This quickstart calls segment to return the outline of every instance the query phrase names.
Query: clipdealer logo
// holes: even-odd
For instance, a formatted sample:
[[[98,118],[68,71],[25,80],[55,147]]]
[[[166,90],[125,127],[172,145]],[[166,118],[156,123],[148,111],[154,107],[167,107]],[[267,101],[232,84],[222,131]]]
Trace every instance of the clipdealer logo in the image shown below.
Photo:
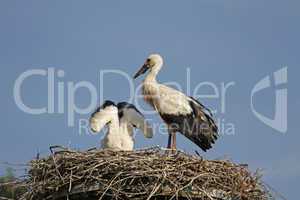
[[[287,114],[287,106],[288,92],[286,87],[283,88],[281,87],[286,85],[288,81],[288,72],[287,67],[285,67],[273,73],[273,76],[269,76],[269,75],[260,80],[254,87],[251,92],[251,109],[255,116],[262,122],[272,128],[282,133],[286,133],[288,128],[287,121],[288,123]],[[274,114],[275,113],[273,118],[269,118],[262,114],[257,111],[254,106],[254,97],[256,93],[261,92],[264,90],[271,88],[272,84],[272,80],[274,80],[273,85],[275,85],[275,104],[274,108],[275,110]]]
[[[56,113],[61,114],[67,113],[67,121],[69,127],[75,127],[75,114],[88,114],[92,112],[99,102],[103,102],[104,98],[104,76],[108,74],[113,74],[125,78],[128,82],[129,97],[128,102],[134,102],[138,109],[147,114],[156,114],[154,110],[145,110],[140,105],[138,100],[143,97],[139,94],[142,85],[135,87],[132,79],[130,75],[123,71],[117,70],[99,70],[99,81],[98,88],[92,83],[88,81],[80,81],[76,82],[70,81],[66,82],[63,80],[66,74],[64,70],[52,68],[46,69],[30,69],[20,74],[15,81],[13,92],[14,100],[18,108],[24,112],[32,115],[47,114],[52,114]],[[256,83],[251,92],[251,110],[256,118],[268,126],[282,133],[287,133],[287,88],[281,87],[286,85],[287,81],[287,66],[277,71],[271,76],[267,76]],[[226,105],[228,94],[232,87],[236,86],[236,83],[233,81],[226,83],[222,81],[220,85],[212,82],[199,82],[191,91],[191,73],[189,68],[187,68],[186,81],[186,95],[201,99],[213,99],[217,100],[219,109],[213,110],[213,112],[221,117],[217,119],[221,134],[230,135],[234,135],[235,131],[235,127],[234,123],[225,121]],[[33,76],[41,76],[47,78],[47,85],[48,99],[47,104],[43,107],[38,108],[31,105],[27,105],[23,100],[22,95],[22,85]],[[268,118],[257,110],[254,105],[256,94],[272,88],[272,79],[275,86],[275,114],[273,118]],[[90,101],[86,107],[81,107],[76,104],[76,98],[77,94],[80,89],[88,90]],[[87,119],[79,119],[79,129],[88,132],[88,123]],[[163,83],[178,90],[184,92],[184,90],[179,83],[175,82]],[[202,87],[208,88],[214,93],[210,94],[198,94]],[[67,101],[67,105],[65,105],[65,97]],[[57,101],[57,106],[54,105]]]
[[[158,115],[154,109],[149,109],[141,104],[144,97],[141,93],[142,88],[142,84],[136,85],[130,74],[121,70],[113,69],[100,69],[98,75],[98,84],[88,81],[65,81],[66,74],[64,70],[53,68],[46,69],[29,69],[18,76],[15,81],[13,91],[14,100],[18,108],[25,113],[32,115],[59,114],[66,114],[67,122],[68,127],[73,127],[78,125],[79,134],[89,134],[89,122],[85,115],[83,118],[76,119],[78,115],[90,114],[97,106],[106,99],[105,91],[112,88],[106,84],[106,77],[116,76],[123,79],[121,84],[123,89],[127,91],[129,96],[121,100],[133,103],[144,115]],[[216,83],[207,81],[203,82],[198,82],[192,89],[191,84],[191,71],[188,67],[186,70],[186,89],[179,82],[164,82],[163,84],[185,93],[189,96],[193,96],[197,99],[202,99],[213,100],[215,104],[213,113],[219,115],[216,119],[221,135],[235,135],[235,124],[231,121],[226,121],[227,99],[231,96],[229,95],[236,82],[224,82]],[[33,77],[42,77],[44,82],[48,85],[44,89],[47,93],[47,102],[42,106],[38,107],[34,105],[26,103],[25,98],[22,96],[26,94],[25,84]],[[83,106],[78,103],[79,98],[78,94],[80,90],[84,90],[89,93],[84,98],[89,99],[88,105]],[[153,128],[161,134],[167,133],[167,128],[164,123],[157,123],[153,122]],[[149,118],[150,121],[154,119]],[[78,121],[77,125],[74,123]]]

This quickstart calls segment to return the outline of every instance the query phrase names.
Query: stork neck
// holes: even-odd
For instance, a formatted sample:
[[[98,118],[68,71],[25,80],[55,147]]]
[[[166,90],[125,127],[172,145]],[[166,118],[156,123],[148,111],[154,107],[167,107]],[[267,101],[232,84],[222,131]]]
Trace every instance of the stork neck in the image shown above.
[[[146,77],[144,82],[157,82],[156,77],[156,75],[149,73]]]
[[[159,71],[160,71],[161,65],[156,65],[158,66],[154,66],[148,74],[145,79],[145,82],[157,82],[156,78]]]

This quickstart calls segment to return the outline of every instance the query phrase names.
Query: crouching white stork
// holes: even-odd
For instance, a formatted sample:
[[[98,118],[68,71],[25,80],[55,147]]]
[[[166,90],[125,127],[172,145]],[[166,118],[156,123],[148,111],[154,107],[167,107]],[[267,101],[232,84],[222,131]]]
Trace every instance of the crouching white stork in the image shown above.
[[[90,120],[90,127],[93,132],[96,133],[100,131],[106,125],[108,126],[108,130],[102,142],[102,148],[114,150],[125,150],[129,151],[134,149],[134,143],[133,132],[135,127],[143,131],[145,138],[152,138],[153,134],[151,127],[145,119],[143,115],[139,112],[135,106],[126,102],[121,102],[116,105],[111,101],[105,101],[103,105],[96,109],[96,111],[91,115]]]
[[[168,141],[168,148],[176,149],[176,132],[180,132],[198,146],[204,151],[210,149],[217,139],[218,135],[218,129],[210,111],[198,101],[192,97],[189,97],[179,91],[161,84],[157,82],[156,77],[158,73],[163,65],[163,60],[161,56],[157,54],[152,54],[147,59],[143,65],[134,76],[134,79],[149,70],[149,72],[143,82],[143,87],[142,91],[145,101],[151,105],[160,115],[168,127],[169,138]]]

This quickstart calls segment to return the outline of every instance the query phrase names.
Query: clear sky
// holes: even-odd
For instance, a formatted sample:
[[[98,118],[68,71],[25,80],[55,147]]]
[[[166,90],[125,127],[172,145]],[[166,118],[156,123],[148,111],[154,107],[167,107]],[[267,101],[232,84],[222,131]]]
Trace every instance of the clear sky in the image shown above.
[[[74,127],[68,127],[67,100],[63,114],[57,113],[57,101],[55,105],[55,114],[32,115],[24,112],[16,105],[13,94],[16,79],[25,71],[33,69],[45,69],[52,67],[56,70],[64,70],[64,78],[55,77],[55,97],[57,97],[57,84],[62,81],[65,85],[65,97],[67,98],[68,82],[88,81],[97,87],[98,96],[103,92],[105,98],[117,101],[128,100],[128,81],[119,75],[113,74],[105,76],[103,91],[99,89],[99,71],[106,69],[122,70],[131,76],[151,52],[159,52],[164,58],[165,64],[158,78],[163,82],[175,81],[182,86],[184,92],[188,92],[186,88],[190,85],[192,92],[200,82],[209,82],[216,86],[219,93],[223,93],[221,83],[233,83],[225,95],[225,111],[221,113],[222,98],[199,98],[206,105],[219,111],[215,115],[223,121],[223,127],[234,126],[234,134],[220,137],[214,148],[206,153],[200,152],[204,157],[212,159],[225,157],[240,163],[248,163],[251,169],[262,168],[266,182],[290,200],[299,198],[300,159],[298,143],[300,139],[297,123],[299,119],[300,98],[297,77],[300,72],[299,66],[300,26],[300,2],[295,0],[254,0],[242,1],[200,0],[180,1],[168,0],[160,1],[156,0],[148,1],[135,0],[105,1],[31,1],[1,0],[0,5],[0,61],[1,77],[0,82],[1,96],[0,100],[1,112],[0,157],[0,174],[3,174],[6,166],[2,162],[19,163],[26,163],[35,156],[38,151],[45,155],[49,153],[48,146],[58,144],[80,149],[85,149],[99,145],[100,135],[79,134],[78,119],[88,119],[88,114],[76,115]],[[288,89],[288,132],[282,133],[261,122],[251,109],[250,102],[251,91],[257,82],[269,74],[273,82],[272,73],[288,65],[288,84],[279,87]],[[25,104],[34,107],[42,107],[47,105],[47,78],[42,76],[33,76],[24,81],[21,95]],[[273,83],[270,87],[265,89],[255,96],[254,104],[256,111],[271,118],[275,115],[275,87]],[[137,134],[136,143],[137,148],[156,145],[166,146],[167,139],[165,134],[156,133],[153,139],[149,140],[144,139],[141,134]],[[83,87],[75,95],[76,105],[83,108],[90,103],[90,95]],[[192,153],[199,148],[182,137],[178,137],[178,147]],[[211,94],[213,89],[209,87],[200,87],[198,94]],[[155,123],[161,122],[157,115],[145,115]],[[191,81],[187,81],[186,68],[190,69]],[[139,104],[146,109],[151,109],[139,99]],[[142,78],[133,83],[139,84]]]

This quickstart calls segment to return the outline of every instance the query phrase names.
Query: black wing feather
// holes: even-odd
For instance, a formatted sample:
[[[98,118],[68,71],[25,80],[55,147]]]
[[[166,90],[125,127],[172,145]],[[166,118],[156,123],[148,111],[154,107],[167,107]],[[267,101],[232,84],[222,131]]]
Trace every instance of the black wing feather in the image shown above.
[[[134,105],[127,102],[121,102],[117,104],[118,110],[118,114],[120,119],[123,117],[124,113],[124,109],[133,109],[137,112],[142,116],[144,115],[134,106]]]
[[[114,102],[109,100],[108,100],[104,101],[104,102],[101,106],[97,107],[97,109],[90,115],[93,116],[100,111],[100,110],[105,108],[109,106],[116,106]]]
[[[193,142],[198,146],[204,151],[209,150],[218,138],[218,128],[212,116],[211,111],[202,104],[196,100],[192,98],[189,102],[191,107],[193,111],[191,113],[183,115],[183,114],[178,115],[161,113],[160,114],[162,118],[168,125],[172,127],[174,131],[177,131],[181,133]]]

